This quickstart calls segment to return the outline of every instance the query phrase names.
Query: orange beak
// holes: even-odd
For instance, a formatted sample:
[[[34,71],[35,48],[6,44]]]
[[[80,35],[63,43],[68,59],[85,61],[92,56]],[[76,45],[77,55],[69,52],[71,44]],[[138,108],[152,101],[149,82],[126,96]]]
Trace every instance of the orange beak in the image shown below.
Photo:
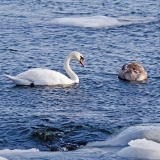
[[[82,57],[79,62],[81,63],[84,68],[84,59]]]

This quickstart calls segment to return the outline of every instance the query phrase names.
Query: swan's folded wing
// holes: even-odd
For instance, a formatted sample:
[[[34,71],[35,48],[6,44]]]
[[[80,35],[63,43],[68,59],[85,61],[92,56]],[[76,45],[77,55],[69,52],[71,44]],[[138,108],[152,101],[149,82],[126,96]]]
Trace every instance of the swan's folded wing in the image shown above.
[[[24,79],[17,78],[16,76],[4,75],[16,84],[19,85],[30,85],[32,82],[28,80]]]

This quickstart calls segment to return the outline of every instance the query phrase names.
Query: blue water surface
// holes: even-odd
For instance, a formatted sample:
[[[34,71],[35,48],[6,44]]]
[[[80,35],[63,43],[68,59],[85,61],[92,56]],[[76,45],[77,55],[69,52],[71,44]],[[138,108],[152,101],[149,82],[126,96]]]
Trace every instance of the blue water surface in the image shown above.
[[[76,149],[90,142],[107,139],[116,135],[126,128],[131,126],[160,123],[160,24],[159,1],[149,0],[107,1],[103,0],[95,1],[62,0],[58,1],[40,0],[17,0],[13,1],[7,0],[0,0],[0,107],[0,150],[7,148],[10,149],[25,149],[36,148],[42,151],[59,151]],[[76,85],[68,87],[50,86],[37,86],[32,88],[25,86],[16,86],[3,74],[16,75],[31,68],[49,68],[60,72],[66,74],[63,67],[65,58],[70,52],[76,50],[83,54],[85,61],[85,67],[81,67],[77,61],[71,61],[71,67],[79,77],[80,83]],[[120,69],[123,63],[134,61],[141,62],[148,74],[148,80],[144,82],[130,82],[119,80],[117,76]],[[115,159],[115,151],[112,154],[94,157],[96,159],[105,159],[109,156],[111,159]],[[102,24],[97,27],[95,27],[99,18],[96,16],[102,16]],[[92,21],[84,22],[85,17],[92,17]],[[92,159],[94,155],[87,154],[85,158]],[[56,22],[57,17],[61,23]],[[75,153],[68,153],[73,156]]]

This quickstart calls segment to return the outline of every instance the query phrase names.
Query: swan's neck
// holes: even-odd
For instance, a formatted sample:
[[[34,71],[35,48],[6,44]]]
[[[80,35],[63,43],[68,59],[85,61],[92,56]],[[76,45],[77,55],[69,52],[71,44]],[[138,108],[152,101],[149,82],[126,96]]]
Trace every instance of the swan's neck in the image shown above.
[[[66,59],[64,65],[64,67],[67,73],[73,82],[78,83],[79,83],[79,79],[77,75],[74,73],[70,67],[69,63],[72,58],[72,57],[70,54]]]

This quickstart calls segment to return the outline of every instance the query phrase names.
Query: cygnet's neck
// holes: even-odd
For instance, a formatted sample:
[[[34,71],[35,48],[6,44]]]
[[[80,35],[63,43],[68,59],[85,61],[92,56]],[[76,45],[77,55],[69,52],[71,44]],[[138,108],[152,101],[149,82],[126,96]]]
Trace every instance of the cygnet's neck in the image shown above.
[[[72,53],[71,55],[70,53],[65,60],[64,67],[67,73],[73,82],[78,83],[79,83],[79,79],[77,75],[74,73],[70,67],[69,63],[70,61],[73,57]]]

